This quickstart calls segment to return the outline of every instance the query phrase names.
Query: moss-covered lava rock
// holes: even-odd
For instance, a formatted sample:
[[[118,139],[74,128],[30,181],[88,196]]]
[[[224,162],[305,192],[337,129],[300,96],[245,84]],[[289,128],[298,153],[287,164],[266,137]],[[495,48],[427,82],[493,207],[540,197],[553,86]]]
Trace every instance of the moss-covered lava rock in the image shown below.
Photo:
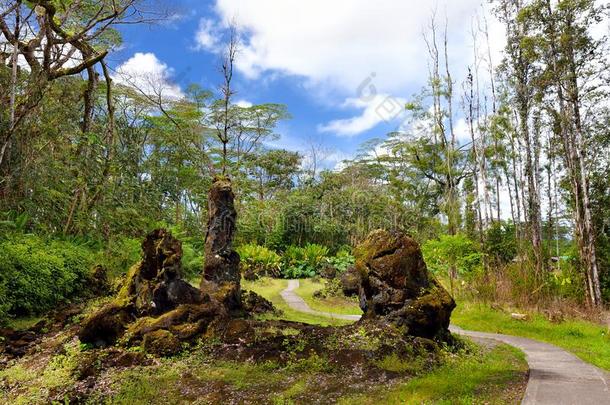
[[[182,252],[181,243],[164,229],[158,229],[148,234],[142,244],[143,259],[129,270],[127,277],[117,296],[113,301],[85,320],[79,333],[80,341],[99,347],[112,345],[127,332],[128,342],[140,342],[146,334],[162,329],[170,331],[179,339],[189,340],[205,331],[209,323],[215,318],[225,316],[226,312],[222,306],[208,295],[181,279],[181,262]]]
[[[237,215],[234,206],[234,195],[231,182],[227,177],[216,176],[208,194],[208,222],[205,243],[205,261],[202,281],[200,286],[201,290],[212,295],[229,310],[239,309],[241,305],[241,291],[240,286],[241,274],[239,268],[240,256],[233,248],[233,241],[236,230]]]
[[[384,318],[399,327],[404,328],[407,334],[421,337],[442,339],[449,335],[448,329],[451,313],[455,306],[454,300],[428,271],[419,246],[417,242],[403,233],[378,230],[371,233],[363,243],[355,249],[356,267],[360,281],[359,291],[361,308],[365,314],[364,319]]]
[[[144,335],[142,346],[145,352],[161,356],[168,356],[176,354],[181,350],[181,343],[169,330],[160,329],[153,332],[150,332]]]

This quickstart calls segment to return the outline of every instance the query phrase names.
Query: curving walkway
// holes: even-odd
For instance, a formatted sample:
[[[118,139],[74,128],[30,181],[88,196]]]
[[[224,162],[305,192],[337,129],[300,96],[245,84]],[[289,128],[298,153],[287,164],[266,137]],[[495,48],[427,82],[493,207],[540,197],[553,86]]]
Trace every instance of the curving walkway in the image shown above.
[[[522,404],[575,405],[610,405],[610,373],[600,369],[581,360],[572,354],[553,345],[530,339],[514,336],[490,333],[467,331],[452,325],[451,332],[479,339],[490,339],[502,342],[518,348],[525,353],[530,370],[529,380]],[[333,318],[357,320],[361,317],[357,315],[342,315],[312,310],[303,299],[293,291],[299,287],[299,280],[289,280],[288,287],[281,292],[281,296],[292,309],[303,312]]]
[[[287,288],[283,290],[280,294],[289,307],[297,311],[320,316],[337,319],[352,320],[356,321],[360,319],[360,315],[350,315],[338,314],[314,310],[298,295],[294,292],[299,286],[299,280],[289,280]]]

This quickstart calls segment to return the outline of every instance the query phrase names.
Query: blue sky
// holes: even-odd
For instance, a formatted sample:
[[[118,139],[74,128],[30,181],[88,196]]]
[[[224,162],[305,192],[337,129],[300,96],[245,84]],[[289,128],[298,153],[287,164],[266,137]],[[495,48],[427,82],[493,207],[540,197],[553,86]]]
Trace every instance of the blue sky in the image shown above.
[[[286,104],[293,118],[277,127],[282,138],[272,146],[303,151],[310,140],[323,144],[328,151],[325,166],[333,167],[342,159],[351,157],[366,139],[383,136],[400,125],[401,119],[395,117],[406,100],[419,91],[425,83],[427,71],[426,46],[422,34],[434,11],[440,31],[447,21],[450,43],[450,59],[457,88],[465,75],[466,69],[472,62],[474,49],[470,32],[482,12],[479,1],[473,0],[427,2],[415,1],[313,0],[305,2],[294,0],[179,0],[172,5],[175,16],[169,21],[151,26],[133,25],[121,28],[124,40],[122,49],[110,57],[115,68],[135,76],[153,73],[167,85],[167,93],[179,94],[189,83],[196,83],[211,90],[219,84],[218,54],[227,24],[234,20],[242,31],[243,39],[237,65],[235,101],[257,104],[270,102]],[[492,59],[499,59],[499,52],[503,45],[503,32],[499,23],[490,19],[489,24]],[[477,52],[487,54],[485,40],[479,31]],[[457,110],[455,119],[459,121],[461,114]]]

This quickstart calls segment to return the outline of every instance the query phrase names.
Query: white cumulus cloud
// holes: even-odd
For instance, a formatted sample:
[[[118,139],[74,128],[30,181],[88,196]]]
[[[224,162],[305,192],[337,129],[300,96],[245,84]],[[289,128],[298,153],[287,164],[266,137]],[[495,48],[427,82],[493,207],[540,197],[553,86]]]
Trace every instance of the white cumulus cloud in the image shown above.
[[[196,33],[196,49],[205,50],[212,52],[218,52],[220,49],[221,28],[218,23],[211,19],[207,18],[201,18],[198,29]]]
[[[385,94],[377,94],[369,100],[360,98],[349,98],[343,105],[347,107],[362,109],[360,114],[349,118],[334,120],[322,125],[318,126],[318,130],[321,132],[350,137],[355,136],[368,130],[373,128],[383,122],[394,122],[399,120],[404,114],[404,107],[406,100],[399,97],[395,97]]]
[[[175,99],[184,97],[184,94],[179,86],[172,82],[173,69],[163,62],[159,60],[154,53],[142,53],[138,52],[122,64],[116,68],[116,72],[113,78],[118,83],[132,87],[146,95],[154,97]]]
[[[361,115],[321,124],[320,129],[326,132],[335,132],[339,135],[352,136],[372,128],[382,121],[375,113],[373,103],[362,106],[354,102],[361,84],[374,73],[374,85],[378,95],[398,95],[408,98],[426,83],[428,70],[426,45],[422,35],[435,11],[437,30],[441,36],[447,18],[450,64],[456,69],[452,73],[455,80],[461,82],[474,54],[470,32],[477,16],[483,13],[480,0],[440,0],[436,3],[387,0],[306,0],[216,0],[216,21],[202,19],[195,39],[199,48],[218,52],[221,35],[217,27],[226,26],[229,21],[235,21],[244,35],[236,66],[247,78],[256,78],[262,75],[282,74],[301,78],[309,91],[319,96],[322,102],[335,104],[345,100],[361,110]],[[504,31],[502,25],[489,16],[489,31],[493,62],[498,65],[500,52],[504,45]],[[479,33],[477,48],[480,56],[487,56],[484,34]]]

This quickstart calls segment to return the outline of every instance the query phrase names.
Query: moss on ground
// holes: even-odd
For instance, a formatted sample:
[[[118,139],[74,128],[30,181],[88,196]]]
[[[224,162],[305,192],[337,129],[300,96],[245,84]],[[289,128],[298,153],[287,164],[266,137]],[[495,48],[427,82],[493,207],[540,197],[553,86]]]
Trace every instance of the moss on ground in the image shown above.
[[[462,354],[453,356],[447,359],[444,365],[428,373],[422,374],[405,383],[397,384],[390,387],[384,387],[369,393],[342,398],[340,403],[345,404],[357,403],[362,404],[422,404],[426,403],[453,404],[516,404],[520,403],[524,393],[527,380],[528,368],[523,353],[512,347],[505,345],[499,345],[492,348],[482,349],[469,354]]]
[[[387,325],[361,323],[343,328],[319,328],[282,321],[259,322],[240,320],[243,331],[237,337],[249,336],[246,342],[205,339],[198,346],[172,348],[170,357],[151,356],[137,346],[130,349],[112,348],[93,350],[74,339],[74,324],[60,334],[44,337],[36,351],[20,359],[10,361],[0,372],[0,402],[10,404],[38,404],[71,401],[95,404],[238,403],[399,403],[518,403],[525,385],[527,367],[521,352],[504,346],[478,348],[467,344],[459,350],[440,348],[427,339],[404,340],[400,331]],[[244,288],[253,290],[268,298],[282,310],[287,309],[279,294],[287,285],[287,281],[266,279],[255,283],[245,283]],[[286,310],[284,319],[330,324],[333,320]]]

